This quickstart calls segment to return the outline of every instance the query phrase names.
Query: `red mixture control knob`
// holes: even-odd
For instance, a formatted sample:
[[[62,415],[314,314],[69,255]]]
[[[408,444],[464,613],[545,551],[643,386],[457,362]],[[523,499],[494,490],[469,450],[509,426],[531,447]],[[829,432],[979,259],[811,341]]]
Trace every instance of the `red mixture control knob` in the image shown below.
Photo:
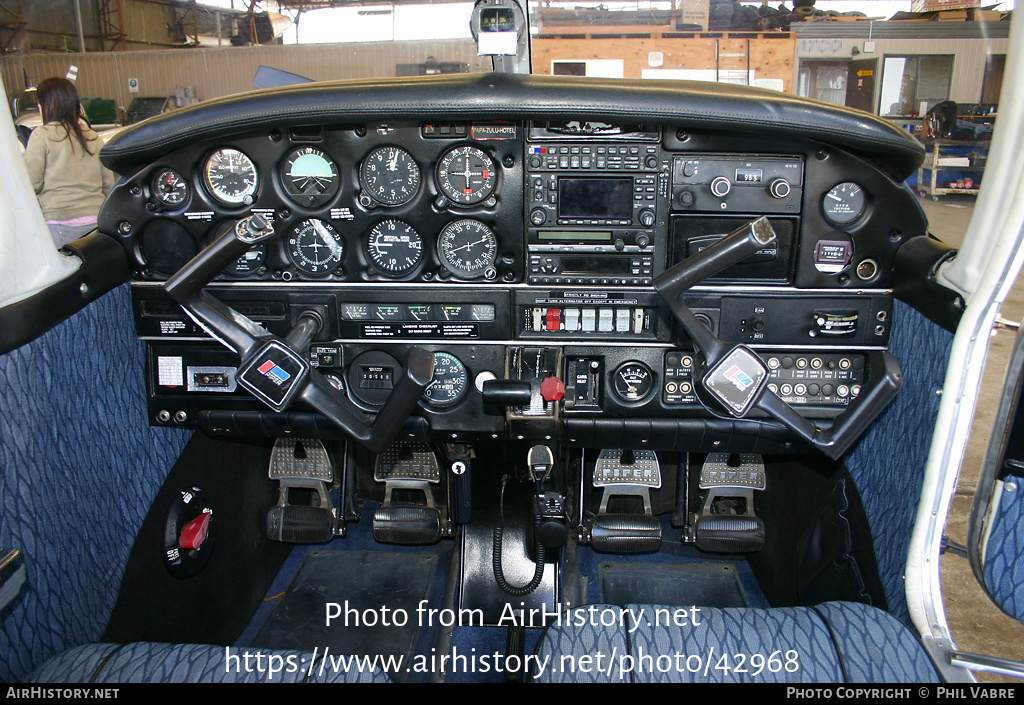
[[[206,540],[208,536],[209,526],[212,516],[210,512],[204,512],[198,516],[187,524],[182,531],[179,538],[179,548],[184,549],[198,549]]]
[[[565,394],[566,385],[556,377],[547,377],[541,383],[540,388],[542,397],[546,401],[557,401],[563,398]]]

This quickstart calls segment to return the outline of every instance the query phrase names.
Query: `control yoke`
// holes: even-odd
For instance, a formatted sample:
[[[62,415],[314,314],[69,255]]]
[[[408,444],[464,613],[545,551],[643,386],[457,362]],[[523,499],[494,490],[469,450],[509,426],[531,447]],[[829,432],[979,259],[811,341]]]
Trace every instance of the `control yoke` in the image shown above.
[[[777,238],[767,218],[761,217],[743,226],[705,250],[684,260],[655,279],[654,285],[704,359],[702,375],[695,375],[698,397],[710,410],[742,419],[756,407],[785,426],[799,437],[832,458],[837,459],[852,445],[897,394],[902,384],[901,370],[897,359],[887,352],[883,353],[881,364],[871,366],[861,394],[836,418],[828,429],[822,430],[806,419],[768,388],[769,370],[757,354],[746,345],[722,342],[690,310],[683,297],[690,288],[764,248]]]
[[[284,340],[272,336],[266,330],[211,295],[204,288],[229,264],[250,249],[274,236],[273,227],[259,214],[224,225],[212,243],[167,281],[164,288],[201,327],[240,356],[236,382],[276,412],[280,412],[301,401],[323,414],[333,423],[374,452],[380,452],[390,443],[413,410],[433,375],[434,354],[417,347],[409,349],[403,375],[373,423],[338,389],[325,377],[313,371],[304,350],[326,322],[316,310],[304,311]]]

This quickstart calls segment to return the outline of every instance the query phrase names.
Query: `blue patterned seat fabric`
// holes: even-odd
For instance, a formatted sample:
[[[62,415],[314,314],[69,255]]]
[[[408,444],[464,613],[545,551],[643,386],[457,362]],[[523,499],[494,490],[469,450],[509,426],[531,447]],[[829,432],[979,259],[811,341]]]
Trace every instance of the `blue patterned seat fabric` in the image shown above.
[[[762,609],[724,608],[687,608],[647,605],[610,606],[602,605],[584,606],[568,612],[546,631],[537,651],[538,682],[745,682],[806,683],[937,682],[938,676],[922,646],[908,628],[883,610],[861,604],[833,602],[813,607]]]
[[[126,645],[95,643],[71,649],[46,661],[25,680],[31,683],[342,683],[386,683],[391,681],[385,672],[362,661],[342,662],[339,657],[326,661],[311,654],[298,651],[282,651],[190,644],[135,643]]]
[[[984,576],[987,590],[997,604],[1007,613],[1020,621],[1024,621],[1024,538],[1018,527],[1024,526],[1024,492],[1020,491],[1021,480],[1015,477],[1008,477],[998,492],[998,506],[993,511],[991,526],[984,553]]]

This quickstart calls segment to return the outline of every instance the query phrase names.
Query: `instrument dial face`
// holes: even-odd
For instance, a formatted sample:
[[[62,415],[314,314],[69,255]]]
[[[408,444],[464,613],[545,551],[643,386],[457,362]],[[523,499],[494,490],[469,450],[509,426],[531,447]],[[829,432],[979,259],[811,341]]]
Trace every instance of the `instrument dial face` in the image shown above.
[[[860,185],[853,182],[843,182],[831,189],[824,197],[822,205],[825,217],[835,225],[844,225],[856,221],[864,212],[867,202],[866,192]]]
[[[317,219],[306,219],[297,224],[289,233],[286,243],[288,258],[295,267],[309,274],[322,275],[331,273],[340,266],[344,253],[343,237],[327,222]]]
[[[462,399],[468,389],[468,373],[463,363],[452,354],[444,352],[438,352],[434,354],[435,360],[433,375],[430,383],[424,392],[422,398],[428,404],[435,407],[445,407],[453,405]]]
[[[421,176],[419,167],[411,155],[400,147],[384,146],[375,149],[364,159],[360,167],[360,179],[362,187],[369,196],[380,203],[389,206],[401,205],[411,200],[419,190]]]
[[[421,260],[423,249],[423,242],[421,237],[411,225],[395,219],[387,219],[375,225],[369,233],[367,252],[370,259],[381,271],[390,276],[398,276],[413,270]]]
[[[496,170],[493,161],[482,149],[467,145],[453,148],[444,154],[437,167],[437,184],[442,193],[453,202],[460,205],[472,205],[483,201],[493,193],[496,183]]]
[[[225,268],[225,273],[233,276],[242,277],[246,276],[255,272],[263,265],[266,257],[266,246],[261,244],[249,250]]]
[[[493,230],[482,222],[472,219],[461,219],[448,223],[439,235],[438,246],[442,262],[455,276],[465,279],[479,278],[494,265],[497,248],[497,239]]]
[[[240,151],[232,148],[223,148],[215,151],[206,159],[203,169],[204,181],[207,189],[213,197],[224,205],[233,206],[247,205],[254,202],[254,197],[259,185],[259,176],[255,165],[250,158]]]
[[[293,150],[281,165],[281,181],[286,194],[300,205],[309,208],[321,206],[329,202],[338,192],[340,185],[340,179],[337,166],[322,150],[307,146]]]
[[[152,181],[152,191],[154,196],[159,203],[170,208],[177,208],[185,204],[189,195],[189,186],[186,180],[177,172],[169,168],[159,169]]]
[[[645,399],[650,393],[654,386],[653,373],[647,365],[639,362],[627,362],[616,369],[613,378],[613,389],[615,393],[622,401],[635,402]]]

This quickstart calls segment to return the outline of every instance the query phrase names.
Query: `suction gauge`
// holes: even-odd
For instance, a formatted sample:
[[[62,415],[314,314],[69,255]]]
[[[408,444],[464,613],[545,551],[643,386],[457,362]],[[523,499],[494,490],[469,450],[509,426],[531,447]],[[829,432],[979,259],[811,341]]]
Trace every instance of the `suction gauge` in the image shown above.
[[[300,205],[309,208],[321,206],[327,203],[337,194],[340,184],[339,172],[336,165],[322,150],[307,146],[293,150],[281,164],[281,180],[283,188],[289,197]]]
[[[472,205],[485,200],[493,193],[496,183],[496,170],[493,160],[481,149],[468,145],[453,148],[444,154],[438,165],[437,172],[437,186],[449,200],[459,205]]]
[[[825,217],[835,225],[844,225],[856,221],[864,212],[867,202],[866,193],[861,186],[853,182],[843,182],[831,189],[823,199],[822,207]]]

